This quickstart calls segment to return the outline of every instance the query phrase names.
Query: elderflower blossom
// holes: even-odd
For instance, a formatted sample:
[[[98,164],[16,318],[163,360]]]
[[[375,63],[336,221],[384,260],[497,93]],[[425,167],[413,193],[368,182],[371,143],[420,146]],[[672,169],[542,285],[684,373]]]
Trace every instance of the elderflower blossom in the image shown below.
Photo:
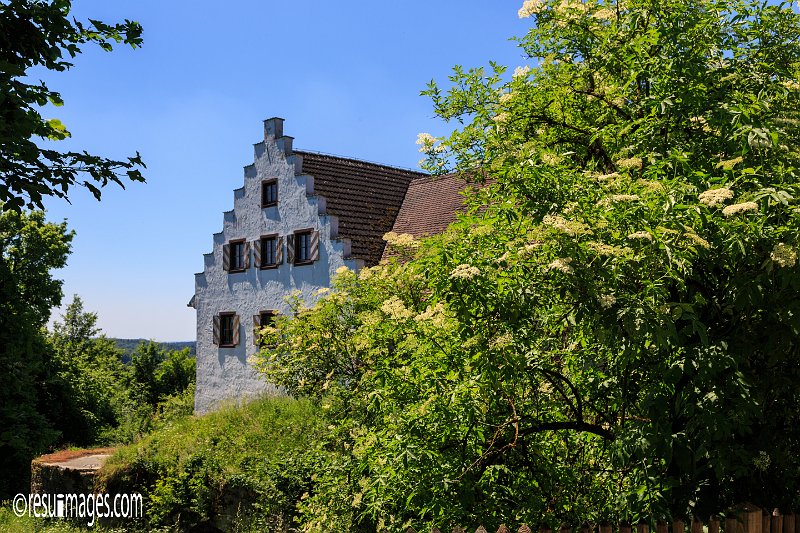
[[[693,232],[688,232],[683,235],[692,241],[696,244],[705,249],[710,249],[711,247],[710,243],[706,240]]]
[[[733,193],[729,188],[722,188],[710,189],[703,192],[698,196],[699,201],[703,204],[709,207],[714,207],[723,204],[725,201],[734,197]]]
[[[525,0],[522,6],[518,11],[518,17],[521,19],[530,17],[540,12],[542,7],[541,0]]]
[[[491,340],[489,344],[491,348],[500,349],[504,348],[513,344],[513,334],[507,332]]]
[[[547,152],[543,152],[540,156],[543,163],[549,166],[555,166],[559,164],[561,160],[560,156]]]
[[[480,271],[477,267],[467,264],[458,265],[451,273],[450,276],[451,279],[470,279],[480,274]]]
[[[409,318],[415,314],[407,308],[406,308],[402,300],[395,296],[394,296],[382,303],[381,309],[386,315],[395,320],[401,320]]]
[[[509,92],[507,93],[503,93],[499,98],[499,102],[502,104],[507,104],[513,98],[513,94]]]
[[[637,201],[641,198],[637,195],[633,194],[618,194],[616,195],[612,195],[610,198],[612,202],[620,202]]]
[[[776,264],[781,267],[787,268],[792,267],[797,263],[797,252],[787,244],[781,243],[777,243],[774,247],[770,255],[771,260]]]
[[[800,83],[799,83],[795,80],[786,80],[782,82],[781,82],[784,87],[790,90],[794,90],[795,91],[800,90]]]
[[[431,149],[436,140],[433,136],[428,133],[423,133],[418,134],[416,142],[417,145],[420,145],[419,152],[425,152]]]
[[[600,255],[604,256],[615,257],[625,256],[633,251],[629,248],[610,245],[599,242],[594,241],[587,243],[588,247]]]
[[[318,296],[325,294],[329,292],[330,292],[330,288],[326,287],[322,287],[318,289],[317,289],[315,293]]]
[[[722,212],[724,216],[728,217],[732,216],[749,211],[754,211],[758,210],[758,204],[754,202],[745,202],[743,203],[735,204],[725,207]]]
[[[643,165],[642,159],[638,157],[628,158],[619,160],[615,163],[622,169],[637,170],[641,169]]]
[[[574,236],[585,233],[590,233],[586,224],[575,221],[571,221],[564,218],[559,215],[546,215],[541,222],[545,225],[550,226],[570,236]]]
[[[563,273],[568,274],[574,271],[570,265],[572,258],[559,258],[550,263],[547,267],[547,270],[557,270]]]
[[[620,174],[616,172],[611,172],[613,173],[603,174],[595,176],[595,179],[599,181],[610,181],[620,177]]]
[[[527,66],[521,67],[516,67],[512,77],[516,79],[523,77],[525,77],[531,70],[530,66],[525,65]]]
[[[598,302],[603,309],[608,309],[613,306],[616,302],[616,298],[612,295],[600,295],[598,298]]]
[[[338,275],[342,275],[351,272],[351,271],[347,266],[341,265],[343,266],[338,267],[336,271],[334,272]]]
[[[638,231],[628,235],[627,238],[630,240],[645,240],[652,241],[652,235],[646,231]]]
[[[419,242],[414,239],[413,235],[406,233],[401,234],[391,231],[383,235],[383,240],[387,242],[390,245],[394,246],[415,248],[419,246]]]
[[[520,259],[526,259],[533,256],[535,251],[540,245],[540,243],[530,243],[526,244],[518,250],[517,254]]]
[[[502,112],[497,115],[493,117],[492,116],[492,120],[500,124],[507,122],[509,118],[510,114],[506,112]]]
[[[440,328],[444,326],[445,322],[445,308],[443,303],[438,302],[433,306],[428,306],[426,310],[414,317],[415,322],[430,322],[433,327]]]
[[[727,160],[723,160],[717,163],[716,168],[720,168],[724,170],[733,170],[734,166],[742,162],[743,158],[740,156]]]

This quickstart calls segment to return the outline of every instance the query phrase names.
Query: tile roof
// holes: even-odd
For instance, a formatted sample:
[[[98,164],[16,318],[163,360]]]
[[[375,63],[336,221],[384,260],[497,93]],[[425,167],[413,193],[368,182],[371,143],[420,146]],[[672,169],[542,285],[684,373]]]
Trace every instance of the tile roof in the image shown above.
[[[437,234],[443,232],[449,224],[455,221],[458,212],[464,210],[464,199],[461,192],[470,184],[461,177],[452,173],[440,176],[430,176],[416,179],[410,184],[403,203],[392,230],[397,233],[408,233],[416,237]]]
[[[425,173],[335,156],[299,150],[294,150],[294,154],[301,154],[303,173],[313,175],[315,193],[325,197],[327,202],[327,211],[339,218],[339,236],[351,239],[351,256],[363,259],[368,266],[377,264],[382,255],[385,244],[382,238],[384,234],[392,229],[410,183],[415,180],[426,177]]]

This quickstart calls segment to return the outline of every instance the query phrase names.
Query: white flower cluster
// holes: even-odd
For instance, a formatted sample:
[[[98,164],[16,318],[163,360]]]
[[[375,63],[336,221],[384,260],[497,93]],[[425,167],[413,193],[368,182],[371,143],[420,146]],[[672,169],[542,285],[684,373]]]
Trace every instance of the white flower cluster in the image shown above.
[[[540,12],[542,8],[541,0],[525,0],[522,6],[518,11],[518,15],[520,19],[524,18],[528,18]]]
[[[688,232],[683,235],[696,244],[705,249],[710,249],[711,247],[710,243],[706,240],[697,234],[693,232]]]
[[[510,116],[508,112],[502,112],[491,118],[491,119],[499,124],[501,124],[507,122]]]
[[[745,202],[743,203],[735,204],[725,207],[722,212],[724,216],[728,217],[736,215],[742,213],[750,211],[758,211],[758,204],[754,202]]]
[[[797,261],[797,252],[793,248],[786,244],[782,243],[778,243],[774,247],[770,255],[771,260],[780,267],[789,268],[794,266]]]
[[[556,166],[561,162],[561,158],[557,155],[547,152],[543,152],[540,156],[543,163],[549,166]]]
[[[512,77],[516,79],[517,78],[525,77],[531,70],[530,66],[525,65],[527,66],[521,67],[516,67],[512,76]]]
[[[614,257],[618,257],[627,255],[632,252],[631,248],[614,246],[599,242],[592,241],[586,245],[600,255]]]
[[[417,145],[420,145],[419,151],[424,153],[430,150],[433,146],[436,140],[433,136],[428,133],[423,133],[418,134],[416,142]]]
[[[439,302],[432,306],[428,306],[425,311],[417,315],[414,319],[417,322],[423,322],[430,321],[434,327],[440,327],[444,325],[444,319],[445,317],[444,312],[445,308],[443,303]]]
[[[728,188],[722,188],[710,189],[701,193],[698,198],[701,203],[709,207],[714,207],[723,204],[725,201],[734,197],[733,192]]]
[[[743,158],[739,156],[728,160],[723,160],[717,163],[716,167],[725,170],[731,170],[736,165],[742,162]]]
[[[547,270],[557,270],[563,273],[568,274],[574,271],[570,265],[572,258],[559,258],[550,263],[547,267]]]
[[[512,99],[514,95],[510,92],[500,94],[499,101],[501,104],[505,104],[509,103]]]
[[[383,240],[385,241],[390,245],[401,247],[408,247],[415,248],[419,246],[419,242],[410,234],[405,233],[403,234],[399,234],[395,232],[391,231],[383,235]]]
[[[409,318],[415,314],[407,308],[406,308],[402,300],[395,296],[394,296],[382,303],[381,309],[386,315],[395,320],[401,320]]]
[[[628,235],[627,238],[631,240],[645,240],[652,241],[652,236],[649,232],[643,231],[638,231]]]
[[[585,233],[590,233],[587,225],[576,221],[568,220],[559,215],[546,215],[542,221],[544,225],[550,226],[568,235],[573,236]]]
[[[517,254],[520,259],[525,259],[529,258],[533,256],[536,249],[542,245],[539,243],[531,243],[523,245],[518,251]]]
[[[641,158],[637,157],[630,158],[622,159],[616,162],[617,166],[622,169],[637,170],[642,168],[643,162]]]
[[[616,195],[612,195],[609,199],[613,202],[626,202],[637,201],[641,198],[637,195],[633,194],[618,194]]]
[[[480,274],[480,271],[477,267],[467,264],[458,265],[451,273],[450,276],[451,279],[471,279]]]
[[[598,297],[598,301],[603,309],[608,309],[613,306],[616,302],[616,298],[612,295],[602,295]]]

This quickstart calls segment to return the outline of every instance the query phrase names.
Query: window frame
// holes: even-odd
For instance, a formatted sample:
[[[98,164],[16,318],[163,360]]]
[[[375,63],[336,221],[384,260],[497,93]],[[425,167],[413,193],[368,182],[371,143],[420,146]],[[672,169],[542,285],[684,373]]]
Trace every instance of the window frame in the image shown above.
[[[237,314],[234,312],[227,311],[229,312],[221,312],[218,314],[219,318],[219,348],[232,348],[237,346],[236,339],[236,332]],[[230,321],[230,339],[224,339],[224,333],[226,330],[224,326],[229,319]],[[229,340],[229,343],[224,341]]]
[[[294,237],[294,256],[293,265],[306,265],[311,264],[315,261],[312,258],[312,242],[314,231],[313,227],[308,229],[297,230],[293,233]],[[299,245],[301,236],[307,237],[308,240],[307,253],[306,259],[300,260],[299,255],[300,246]]]
[[[229,249],[229,262],[230,260],[228,272],[235,273],[247,271],[249,248],[246,239],[236,239],[228,241]],[[237,267],[234,266],[235,260],[238,255],[234,253],[237,246],[242,245],[241,265]]]
[[[265,208],[277,206],[278,202],[278,181],[275,177],[274,179],[262,180],[261,185],[261,199],[260,197],[261,208]],[[270,202],[266,201],[266,193],[269,187],[274,186],[274,199]]]
[[[279,260],[280,256],[280,252],[279,248],[282,244],[279,234],[275,233],[260,236],[259,241],[259,267],[261,270],[276,269],[280,264]],[[274,262],[265,264],[264,244],[266,240],[274,242],[275,247],[274,252]]]

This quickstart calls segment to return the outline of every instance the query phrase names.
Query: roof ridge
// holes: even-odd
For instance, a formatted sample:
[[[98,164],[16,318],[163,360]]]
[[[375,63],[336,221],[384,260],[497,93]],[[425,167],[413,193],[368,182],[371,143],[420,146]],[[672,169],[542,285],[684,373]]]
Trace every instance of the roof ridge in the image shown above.
[[[358,158],[349,157],[312,150],[300,149],[294,149],[293,153],[317,155],[318,156],[334,158],[351,162],[367,164],[372,166],[413,173],[422,175],[419,177],[428,177],[431,175],[421,170],[416,170],[406,167],[385,164]]]

